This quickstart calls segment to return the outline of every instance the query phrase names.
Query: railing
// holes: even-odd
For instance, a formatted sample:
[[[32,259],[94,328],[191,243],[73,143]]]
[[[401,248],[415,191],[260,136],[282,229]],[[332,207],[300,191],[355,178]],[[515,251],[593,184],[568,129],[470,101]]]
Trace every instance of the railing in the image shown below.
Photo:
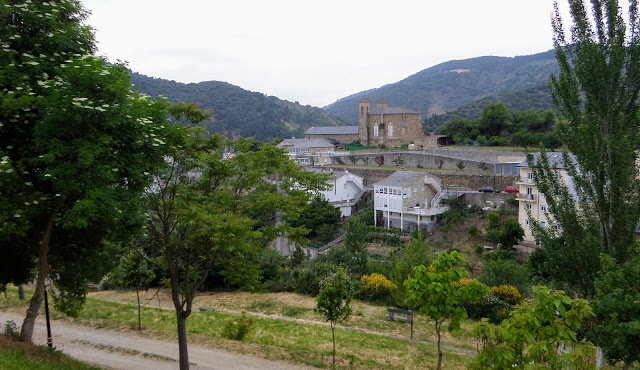
[[[432,208],[437,206],[439,202],[443,195],[447,194],[447,190],[445,189],[444,189],[440,191],[434,197],[431,202],[431,206]]]
[[[326,244],[318,249],[318,254],[324,254],[330,248],[341,242],[345,239],[346,234],[342,234],[335,239]]]
[[[450,208],[446,206],[438,206],[436,207],[427,208],[413,207],[406,207],[402,209],[404,213],[417,215],[424,216],[432,216],[442,214]]]
[[[434,186],[435,189],[439,191],[441,188],[441,183],[440,179],[435,178],[428,175],[425,175],[425,184],[428,184]]]
[[[516,199],[523,200],[532,201],[536,200],[536,195],[534,194],[529,194],[517,193],[516,198]]]

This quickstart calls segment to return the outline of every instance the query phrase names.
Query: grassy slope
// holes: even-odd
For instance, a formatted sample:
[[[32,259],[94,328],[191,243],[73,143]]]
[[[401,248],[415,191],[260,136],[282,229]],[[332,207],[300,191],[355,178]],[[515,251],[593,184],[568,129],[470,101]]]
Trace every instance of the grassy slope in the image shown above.
[[[0,368],[5,369],[14,369],[18,370],[27,369],[57,370],[76,369],[98,369],[98,368],[73,359],[68,356],[44,346],[37,346],[30,343],[20,342],[6,335],[0,335]]]
[[[250,294],[246,293],[217,293],[198,297],[194,307],[205,306],[215,307],[217,311],[204,313],[194,312],[187,321],[190,343],[219,348],[276,360],[284,360],[319,367],[328,367],[331,361],[331,333],[321,317],[313,312],[314,298],[288,293]],[[338,367],[401,369],[424,368],[434,368],[437,361],[437,350],[431,345],[405,340],[409,335],[409,324],[401,322],[391,322],[385,319],[386,308],[355,302],[351,320],[336,331]],[[134,334],[137,321],[135,305],[130,304],[135,298],[135,292],[98,292],[88,299],[85,308],[74,322],[98,328],[106,327]],[[162,310],[158,308],[158,302],[155,297],[143,311],[143,335],[168,340],[175,340],[175,318],[173,312],[167,309],[172,307],[165,294],[160,296]],[[243,342],[224,339],[220,335],[224,322],[238,318],[242,310],[254,315],[254,328]],[[471,323],[465,323],[462,331],[454,335],[446,334],[443,340],[443,344],[474,351],[476,342],[470,333]],[[414,324],[414,339],[433,342],[436,336],[432,326],[424,317],[418,316]],[[444,360],[446,368],[465,368],[472,356],[467,354],[445,350]],[[0,310],[22,310],[26,304],[18,301],[15,292],[10,292],[10,299],[0,299]],[[54,312],[53,319],[63,319],[61,314]],[[146,301],[150,299],[154,292],[149,291]]]

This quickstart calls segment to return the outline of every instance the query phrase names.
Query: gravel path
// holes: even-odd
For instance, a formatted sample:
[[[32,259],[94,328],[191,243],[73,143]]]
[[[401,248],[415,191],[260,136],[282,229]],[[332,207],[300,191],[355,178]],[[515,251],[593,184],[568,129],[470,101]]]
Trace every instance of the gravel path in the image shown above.
[[[118,369],[178,369],[178,347],[177,343],[145,339],[134,335],[125,334],[104,329],[97,329],[80,326],[60,321],[52,321],[53,344],[55,348],[73,357],[83,361],[107,368]],[[192,369],[232,369],[236,370],[253,369],[311,369],[307,367],[293,365],[220,350],[189,345],[189,358]],[[34,331],[34,342],[41,344],[46,344],[46,327],[43,318],[39,316]],[[13,320],[19,327],[25,316],[0,311],[0,322],[3,326],[6,321]]]

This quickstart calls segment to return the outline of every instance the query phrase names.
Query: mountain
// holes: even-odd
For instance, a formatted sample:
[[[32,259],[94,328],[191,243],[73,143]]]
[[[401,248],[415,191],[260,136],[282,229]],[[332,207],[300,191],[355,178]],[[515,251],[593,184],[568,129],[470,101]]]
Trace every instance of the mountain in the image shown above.
[[[399,106],[422,111],[424,117],[429,117],[435,114],[443,114],[471,104],[509,98],[513,101],[521,100],[516,109],[546,109],[551,108],[540,100],[551,101],[539,96],[544,94],[549,76],[559,70],[553,50],[528,56],[506,57],[487,56],[463,60],[456,60],[443,63],[421,71],[398,82],[372,90],[357,93],[341,99],[323,108],[332,115],[338,117],[351,124],[358,124],[357,101],[365,95],[374,102],[379,99],[387,100],[390,106]],[[534,101],[527,101],[530,94],[538,98]]]
[[[273,96],[267,96],[261,93],[248,91],[225,82],[213,81],[186,84],[168,80],[150,77],[137,73],[131,72],[132,82],[139,92],[155,97],[159,95],[163,95],[173,102],[178,100],[189,103],[195,103],[198,107],[213,110],[215,114],[205,123],[210,132],[226,133],[230,137],[242,136],[246,137],[255,136],[258,140],[267,141],[277,138],[302,137],[305,130],[313,126],[345,125],[345,122],[332,116],[322,109],[281,100]]]
[[[547,83],[543,83],[524,89],[511,91],[501,95],[484,97],[460,108],[441,114],[434,114],[426,118],[424,124],[427,131],[433,131],[438,127],[443,125],[455,117],[459,117],[474,120],[480,117],[484,108],[488,105],[497,103],[501,103],[506,106],[509,110],[516,111],[524,111],[528,110],[545,111],[554,107],[549,88]]]

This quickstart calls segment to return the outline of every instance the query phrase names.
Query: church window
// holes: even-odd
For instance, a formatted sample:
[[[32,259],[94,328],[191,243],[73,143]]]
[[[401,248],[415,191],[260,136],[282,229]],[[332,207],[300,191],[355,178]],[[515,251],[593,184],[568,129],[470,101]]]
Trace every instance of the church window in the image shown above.
[[[389,122],[388,131],[388,136],[391,137],[393,136],[393,127]]]
[[[361,107],[361,110],[360,115],[364,115],[364,107]]]
[[[374,136],[377,136],[375,137],[379,136],[379,130],[378,125],[376,122],[374,125]]]

